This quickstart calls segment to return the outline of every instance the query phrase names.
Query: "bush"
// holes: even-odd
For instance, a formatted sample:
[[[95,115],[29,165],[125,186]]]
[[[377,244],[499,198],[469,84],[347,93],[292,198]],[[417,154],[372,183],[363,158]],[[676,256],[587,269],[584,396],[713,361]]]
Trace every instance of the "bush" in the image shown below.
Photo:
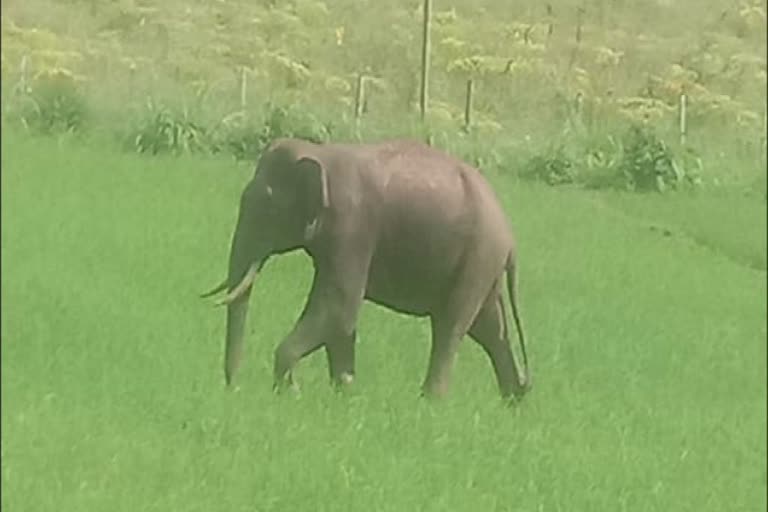
[[[71,133],[80,131],[84,128],[87,116],[87,106],[85,98],[74,76],[66,70],[57,69],[43,72],[35,78],[28,92],[26,90],[21,107],[21,121],[30,130],[44,134]]]
[[[573,149],[569,152],[565,146],[561,145],[543,154],[537,154],[530,158],[523,167],[521,177],[545,182],[551,185],[579,183],[589,188],[600,189],[605,188],[644,192],[649,191],[662,192],[670,188],[677,189],[683,186],[697,186],[701,184],[702,161],[692,148],[687,148],[676,158],[669,146],[659,139],[649,127],[635,124],[630,127],[623,137],[617,139],[611,136],[583,141],[579,150]]]
[[[256,160],[266,144],[263,135],[263,126],[250,119],[242,112],[236,112],[225,117],[213,131],[212,138],[212,151],[216,153],[229,153],[237,160]]]
[[[545,182],[551,185],[571,184],[577,181],[577,175],[573,160],[569,157],[564,147],[560,145],[549,151],[545,155],[537,154],[530,158],[524,165],[520,173],[521,177]]]
[[[330,141],[334,127],[329,123],[323,123],[317,117],[298,107],[285,107],[268,103],[265,108],[265,113],[261,123],[255,121],[244,112],[236,112],[224,118],[212,132],[213,146],[213,151],[229,153],[239,160],[255,160],[272,140],[283,137],[297,137],[318,143]]]
[[[637,191],[648,191],[652,190],[663,191],[668,186],[676,187],[683,177],[678,174],[679,170],[675,165],[672,153],[666,144],[656,136],[650,128],[636,124],[631,126],[624,139],[622,156],[618,163],[617,171],[624,176],[630,188]]]
[[[294,106],[286,107],[275,105],[268,102],[262,132],[262,139],[267,142],[282,137],[295,137],[305,139],[317,143],[328,142],[332,136],[332,125],[321,122],[318,118],[299,107]]]
[[[583,162],[583,183],[587,188],[598,189],[616,189],[631,190],[627,177],[618,169],[619,163],[624,157],[622,140],[610,136],[589,142]]]
[[[149,153],[154,155],[160,153],[171,153],[175,154],[210,151],[210,146],[206,129],[200,124],[190,119],[188,111],[176,112],[150,101],[147,106],[147,117],[139,122],[139,126],[131,133],[130,141],[134,149],[140,153]]]

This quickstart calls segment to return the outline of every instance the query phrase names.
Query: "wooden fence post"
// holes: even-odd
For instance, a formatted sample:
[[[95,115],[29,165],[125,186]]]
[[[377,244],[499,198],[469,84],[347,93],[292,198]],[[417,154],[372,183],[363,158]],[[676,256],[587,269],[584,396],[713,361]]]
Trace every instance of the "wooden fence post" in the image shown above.
[[[575,97],[575,113],[576,121],[580,128],[584,126],[584,94],[580,91],[578,91]]]
[[[764,112],[763,117],[761,142],[760,146],[761,150],[761,158],[763,166],[765,171],[768,172],[768,109],[768,105],[764,105]]]
[[[242,66],[241,70],[240,83],[240,106],[243,111],[245,111],[247,107],[247,70],[246,66]]]
[[[466,131],[469,131],[471,124],[472,107],[473,97],[474,83],[472,78],[467,80],[466,91],[465,107],[464,118],[464,127]]]
[[[576,25],[575,38],[575,44],[571,53],[568,65],[568,70],[570,71],[576,61],[578,55],[580,51],[582,35],[582,30],[583,16],[586,12],[583,7],[577,7],[576,17],[577,17]]]
[[[431,12],[432,10],[432,0],[424,0],[423,21],[422,59],[421,79],[420,100],[420,109],[421,119],[425,120],[428,104],[428,88],[431,44],[430,39]]]
[[[27,55],[23,55],[21,60],[20,67],[20,76],[19,87],[22,93],[25,94],[27,93],[28,83],[27,79],[28,59]]]
[[[687,139],[687,96],[684,91],[680,96],[679,107],[679,128],[680,144],[685,146]]]
[[[548,20],[547,29],[547,42],[548,44],[553,34],[554,28],[554,15],[553,10],[551,4],[546,4],[547,22]]]
[[[577,23],[575,35],[575,40],[577,45],[580,44],[582,37],[582,30],[583,16],[586,12],[583,7],[577,7]]]
[[[359,74],[357,79],[357,83],[355,101],[355,107],[354,113],[356,121],[359,121],[362,116],[364,103],[365,99],[365,78],[363,74]]]

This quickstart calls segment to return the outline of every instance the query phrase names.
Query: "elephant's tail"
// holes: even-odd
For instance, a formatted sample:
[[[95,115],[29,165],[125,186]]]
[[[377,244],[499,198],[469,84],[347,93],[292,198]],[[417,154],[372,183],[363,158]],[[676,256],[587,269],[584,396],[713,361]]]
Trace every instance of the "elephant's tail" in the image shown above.
[[[530,385],[530,372],[526,350],[526,346],[524,333],[518,309],[516,289],[516,266],[514,252],[509,253],[506,265],[506,275],[507,289],[509,297],[512,315],[518,335],[523,360],[525,376],[524,382]]]

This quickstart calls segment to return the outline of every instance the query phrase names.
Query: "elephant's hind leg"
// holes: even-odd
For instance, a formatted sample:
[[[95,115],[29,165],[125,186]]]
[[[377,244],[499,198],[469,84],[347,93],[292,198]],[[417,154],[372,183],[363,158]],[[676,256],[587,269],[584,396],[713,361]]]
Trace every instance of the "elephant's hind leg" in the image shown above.
[[[510,346],[506,317],[504,310],[500,281],[498,281],[485,301],[469,331],[469,335],[484,349],[492,364],[500,391],[504,399],[514,395],[518,396],[524,393],[518,366]]]
[[[492,281],[481,273],[469,271],[472,269],[483,269],[488,262],[478,257],[470,259],[459,274],[454,287],[444,302],[443,306],[431,314],[432,334],[432,342],[427,373],[422,389],[424,394],[430,396],[441,396],[446,394],[449,386],[450,375],[460,342],[471,326],[487,295]]]

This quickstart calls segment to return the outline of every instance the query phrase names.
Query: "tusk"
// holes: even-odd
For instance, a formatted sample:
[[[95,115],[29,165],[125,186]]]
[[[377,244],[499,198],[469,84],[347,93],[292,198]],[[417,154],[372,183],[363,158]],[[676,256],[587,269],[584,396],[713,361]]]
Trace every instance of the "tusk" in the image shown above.
[[[259,266],[258,262],[253,262],[248,271],[239,284],[224,297],[215,302],[215,305],[220,306],[229,304],[235,300],[247,290],[252,284],[259,270]]]
[[[224,278],[224,281],[209,291],[204,293],[199,296],[202,298],[206,298],[216,294],[226,289],[227,287],[228,280]]]

